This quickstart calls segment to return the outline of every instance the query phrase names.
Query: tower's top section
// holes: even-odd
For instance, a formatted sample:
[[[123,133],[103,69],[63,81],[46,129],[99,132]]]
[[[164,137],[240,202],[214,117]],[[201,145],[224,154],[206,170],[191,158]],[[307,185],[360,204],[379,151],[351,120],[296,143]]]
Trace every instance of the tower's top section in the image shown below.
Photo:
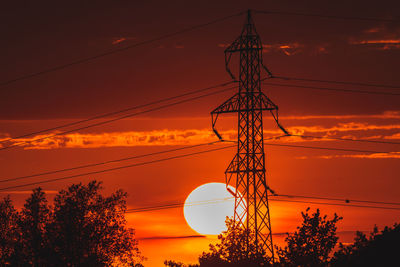
[[[259,50],[263,49],[262,48],[262,44],[259,36],[256,30],[251,14],[251,10],[248,10],[247,15],[241,34],[225,51],[225,53],[232,53],[240,51]]]
[[[230,69],[229,65],[232,55],[237,52],[244,56],[246,56],[258,61],[265,70],[268,76],[272,77],[271,72],[264,66],[262,58],[262,50],[263,48],[261,40],[256,30],[252,17],[251,10],[247,10],[247,15],[241,34],[231,43],[225,50],[225,59],[226,69],[228,73],[229,73],[233,80],[237,80],[235,76]]]
[[[246,37],[254,36],[258,36],[254,23],[254,22],[251,15],[251,11],[250,8],[247,12],[247,15],[245,23],[242,31],[241,36],[248,36]]]

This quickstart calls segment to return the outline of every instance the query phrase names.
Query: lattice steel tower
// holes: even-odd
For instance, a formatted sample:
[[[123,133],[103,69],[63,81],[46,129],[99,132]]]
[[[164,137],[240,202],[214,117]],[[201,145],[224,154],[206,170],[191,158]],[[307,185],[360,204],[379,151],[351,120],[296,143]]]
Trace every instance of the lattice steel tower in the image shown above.
[[[262,43],[257,33],[249,10],[241,35],[225,50],[225,61],[227,71],[235,81],[236,79],[229,67],[230,59],[234,53],[239,53],[239,66],[238,77],[239,89],[237,93],[211,112],[213,130],[220,140],[224,140],[216,129],[215,125],[219,114],[228,113],[238,113],[238,124],[237,153],[229,165],[225,172],[227,186],[232,183],[237,192],[231,192],[235,197],[235,207],[234,218],[241,226],[254,232],[254,236],[257,250],[262,247],[274,257],[268,199],[268,193],[269,188],[266,182],[266,176],[263,131],[263,110],[269,111],[285,135],[289,133],[278,123],[278,108],[261,90],[261,68],[265,70],[268,78],[273,76],[263,64],[262,57]],[[247,249],[250,239],[253,235],[249,235],[247,239]]]

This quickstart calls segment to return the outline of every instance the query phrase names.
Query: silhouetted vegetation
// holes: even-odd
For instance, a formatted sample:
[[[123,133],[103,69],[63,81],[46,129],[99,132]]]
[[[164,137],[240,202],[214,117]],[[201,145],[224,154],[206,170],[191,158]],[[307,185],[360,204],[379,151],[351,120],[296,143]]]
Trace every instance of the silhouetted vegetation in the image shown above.
[[[258,245],[258,249],[256,249],[256,242],[254,237],[254,233],[244,229],[236,224],[232,219],[227,219],[226,224],[228,229],[218,236],[219,242],[215,245],[210,244],[209,252],[203,252],[199,259],[200,267],[217,266],[269,266],[270,259],[267,255],[266,251],[262,249],[262,246]],[[249,236],[248,244],[248,248],[244,245],[247,244],[247,236]]]
[[[199,257],[199,265],[186,265],[180,262],[168,261],[163,262],[166,266],[173,267],[197,266],[204,267],[217,267],[232,266],[243,267],[270,266],[270,259],[267,255],[266,251],[258,246],[259,250],[256,250],[256,244],[253,231],[252,233],[239,226],[231,219],[226,219],[227,230],[218,236],[219,241],[216,245],[210,244],[208,252],[203,252]],[[249,249],[246,248],[247,238],[249,232]]]
[[[200,266],[197,264],[193,264],[195,265],[189,264],[187,265],[181,262],[177,262],[170,260],[165,260],[164,263],[165,266],[172,267],[196,267]]]
[[[326,266],[329,261],[329,255],[336,245],[338,238],[336,234],[337,229],[336,225],[342,218],[334,214],[334,216],[331,220],[327,219],[327,215],[321,216],[319,209],[310,216],[308,213],[309,209],[308,207],[306,211],[301,213],[303,220],[302,225],[297,227],[297,230],[293,233],[287,234],[285,240],[288,245],[283,248],[277,248],[277,256],[278,254],[280,264],[284,266]]]
[[[387,227],[379,233],[376,227],[369,237],[361,232],[357,232],[354,243],[349,245],[344,245],[340,243],[337,251],[333,253],[338,241],[337,232],[337,224],[342,218],[335,214],[332,219],[328,219],[326,215],[322,216],[318,208],[315,213],[309,214],[309,207],[306,211],[301,213],[303,221],[294,233],[288,233],[285,239],[287,244],[284,248],[275,247],[277,252],[278,261],[273,264],[265,251],[260,251],[256,252],[254,241],[250,241],[250,250],[246,251],[246,235],[250,234],[250,240],[255,240],[251,237],[254,233],[248,232],[234,224],[232,220],[227,220],[227,230],[218,236],[219,242],[215,245],[210,245],[209,252],[204,252],[199,256],[199,265],[186,265],[180,262],[168,261],[163,262],[165,265],[171,267],[209,267],[213,266],[217,267],[230,266],[240,267],[245,266],[280,266],[284,267],[301,266],[319,267],[320,266],[330,266],[334,267],[341,266],[398,266],[400,261],[397,256],[399,250],[400,238],[400,225],[395,223],[394,227]]]
[[[400,261],[398,255],[400,248],[400,224],[396,224],[392,227],[385,227],[383,231],[379,232],[376,226],[368,238],[363,232],[357,232],[353,244],[347,245],[340,244],[339,249],[334,255],[331,262],[333,266],[400,266]]]
[[[337,228],[336,225],[342,218],[335,214],[330,221],[326,216],[321,216],[319,209],[310,216],[309,209],[305,211],[301,213],[303,220],[302,225],[298,227],[294,233],[288,233],[285,239],[288,245],[281,249],[276,246],[279,262],[272,263],[265,250],[256,249],[254,233],[244,229],[235,224],[233,220],[227,220],[227,230],[218,236],[219,242],[215,245],[210,245],[209,252],[203,252],[199,259],[199,267],[226,266],[235,266],[239,267],[243,266],[327,266],[329,262],[329,255],[334,248],[338,240],[336,233]],[[248,234],[250,236],[248,250],[246,247]]]
[[[53,207],[48,204],[45,194],[41,188],[35,189],[20,212],[16,211],[9,197],[0,202],[0,266],[133,266],[143,266],[139,263],[143,260],[137,246],[137,242],[134,237],[134,230],[126,227],[126,222],[124,215],[126,208],[126,194],[120,189],[107,198],[98,193],[101,188],[101,183],[94,181],[86,185],[78,184],[70,186],[67,190],[60,191],[55,197]]]
[[[119,190],[107,197],[100,195],[101,183],[94,181],[86,185],[77,184],[59,192],[55,197],[53,204],[49,205],[44,192],[40,187],[34,190],[19,212],[15,209],[10,198],[6,196],[0,203],[0,266],[141,266],[144,259],[139,252],[133,229],[127,228],[124,214],[126,210],[126,193]],[[202,253],[199,257],[199,264],[189,265],[169,260],[163,263],[169,267],[214,267],[235,266],[239,267],[266,266],[382,266],[396,266],[400,264],[397,256],[400,240],[400,225],[396,224],[379,232],[376,226],[368,238],[363,232],[357,232],[353,244],[345,245],[340,243],[336,252],[332,253],[338,241],[336,225],[342,218],[335,214],[330,220],[317,209],[315,213],[309,214],[309,208],[301,213],[303,221],[294,233],[288,233],[285,239],[287,245],[282,248],[276,247],[277,262],[273,263],[266,252],[255,244],[254,233],[240,227],[230,219],[226,219],[227,230],[218,236],[218,243],[214,245],[210,244],[209,251]]]

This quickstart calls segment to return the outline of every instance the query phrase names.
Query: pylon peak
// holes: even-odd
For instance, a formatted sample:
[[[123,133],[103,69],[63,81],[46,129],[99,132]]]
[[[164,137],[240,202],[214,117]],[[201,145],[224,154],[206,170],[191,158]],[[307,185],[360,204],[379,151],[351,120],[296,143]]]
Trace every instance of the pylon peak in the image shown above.
[[[258,35],[256,31],[255,25],[253,20],[252,17],[252,11],[249,9],[248,8],[246,19],[242,32],[241,36],[254,36]]]

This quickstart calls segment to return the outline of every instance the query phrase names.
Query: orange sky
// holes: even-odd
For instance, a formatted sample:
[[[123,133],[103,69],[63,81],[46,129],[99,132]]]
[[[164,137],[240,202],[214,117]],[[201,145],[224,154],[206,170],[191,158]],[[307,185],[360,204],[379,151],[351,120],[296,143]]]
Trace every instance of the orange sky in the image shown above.
[[[13,83],[1,88],[0,109],[0,141],[13,137],[113,111],[229,81],[224,64],[224,47],[235,39],[240,32],[244,17],[237,17],[213,26],[52,73]],[[86,57],[122,47],[173,31],[252,8],[366,17],[392,17],[397,4],[394,0],[378,6],[371,1],[323,3],[312,1],[307,5],[285,1],[269,4],[251,0],[246,6],[238,1],[194,2],[191,6],[181,1],[139,3],[116,1],[111,4],[101,1],[94,7],[72,1],[64,6],[45,1],[34,6],[20,6],[10,3],[0,17],[3,34],[0,82]],[[369,21],[347,21],[258,14],[253,18],[264,45],[264,62],[275,75],[399,85],[398,64],[400,57],[400,25]],[[32,143],[26,146],[0,151],[0,180],[66,168],[209,142],[218,141],[211,130],[210,112],[235,92],[231,91],[120,121]],[[320,150],[266,145],[267,182],[276,193],[399,202],[400,144],[357,143],[333,140],[305,139],[291,137],[268,141],[273,144],[284,144],[367,150],[383,153]],[[263,90],[279,107],[281,123],[293,134],[400,142],[400,105],[399,96],[346,93],[264,85]],[[106,194],[121,188],[129,193],[128,208],[182,202],[194,188],[208,182],[224,182],[224,172],[235,152],[234,147],[225,150],[110,172],[71,179],[42,185],[51,199],[59,189],[76,182],[86,182],[93,179],[103,180]],[[211,237],[189,237],[197,234],[186,225],[181,208],[127,214],[128,223],[136,229],[140,247],[149,259],[146,266],[161,266],[164,258],[192,262],[216,239]],[[342,240],[349,243],[353,230],[371,230],[374,224],[382,226],[399,222],[400,211],[312,205],[330,215],[336,212],[345,218],[339,224]],[[272,230],[277,234],[294,230],[300,219],[300,213],[308,204],[271,201]],[[0,184],[0,188],[31,182],[147,161],[224,146],[219,144],[90,168]],[[362,90],[371,90],[398,93],[398,89],[277,81],[272,82]],[[218,126],[224,136],[231,139],[236,138],[235,117],[219,118]],[[22,204],[32,186],[0,192],[0,196],[10,193],[18,207]],[[265,138],[282,134],[269,115],[265,114]],[[29,141],[46,136],[39,133],[19,141]],[[274,235],[277,244],[282,244],[283,235]],[[356,10],[351,5],[364,7]]]

